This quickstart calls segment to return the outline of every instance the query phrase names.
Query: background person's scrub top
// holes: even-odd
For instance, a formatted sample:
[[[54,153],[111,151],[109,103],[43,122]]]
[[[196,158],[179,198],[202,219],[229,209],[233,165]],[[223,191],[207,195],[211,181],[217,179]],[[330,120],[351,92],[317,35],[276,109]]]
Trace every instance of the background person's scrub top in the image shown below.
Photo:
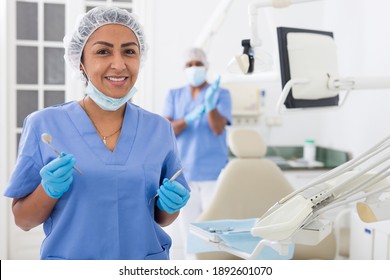
[[[216,136],[212,131],[208,123],[207,114],[205,114],[180,133],[177,137],[177,143],[183,166],[185,166],[184,172],[188,181],[212,181],[217,179],[221,171],[228,161],[228,149],[226,139],[226,128],[220,135]],[[202,89],[195,99],[192,99],[191,89],[188,85],[181,88],[170,90],[166,98],[165,104],[164,115],[175,120],[181,119],[198,106],[204,103],[205,94],[209,85]],[[227,124],[230,125],[232,117],[231,114],[232,102],[229,92],[223,88],[218,88],[216,95],[216,107],[220,114],[227,119]]]

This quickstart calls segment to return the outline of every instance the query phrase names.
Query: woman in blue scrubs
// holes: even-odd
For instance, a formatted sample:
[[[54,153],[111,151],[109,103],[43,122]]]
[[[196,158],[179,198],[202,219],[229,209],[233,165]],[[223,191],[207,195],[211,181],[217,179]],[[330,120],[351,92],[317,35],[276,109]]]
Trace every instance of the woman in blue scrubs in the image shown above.
[[[86,83],[85,96],[82,100],[71,102],[37,111],[26,118],[20,142],[18,159],[5,193],[7,197],[13,198],[12,208],[16,224],[27,231],[43,223],[46,236],[41,248],[41,259],[169,259],[171,239],[161,227],[171,224],[189,199],[189,188],[182,174],[176,180],[169,180],[182,166],[178,154],[174,132],[169,121],[128,102],[136,91],[134,85],[137,79],[140,65],[145,57],[146,49],[143,31],[132,13],[113,7],[97,7],[85,14],[78,23],[73,33],[64,39],[66,61]],[[63,152],[60,157],[47,145],[40,140],[43,133],[52,135],[51,145]],[[74,172],[76,166],[82,173]]]

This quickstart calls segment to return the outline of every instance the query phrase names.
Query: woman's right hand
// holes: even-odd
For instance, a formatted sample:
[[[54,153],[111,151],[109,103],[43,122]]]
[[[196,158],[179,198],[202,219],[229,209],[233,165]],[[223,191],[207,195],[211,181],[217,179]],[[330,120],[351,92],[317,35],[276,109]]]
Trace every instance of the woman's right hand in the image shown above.
[[[73,168],[76,161],[73,155],[64,153],[62,153],[61,156],[53,160],[43,167],[40,171],[40,175],[42,179],[41,183],[43,188],[47,195],[53,198],[57,199],[61,197],[69,188],[73,180]]]

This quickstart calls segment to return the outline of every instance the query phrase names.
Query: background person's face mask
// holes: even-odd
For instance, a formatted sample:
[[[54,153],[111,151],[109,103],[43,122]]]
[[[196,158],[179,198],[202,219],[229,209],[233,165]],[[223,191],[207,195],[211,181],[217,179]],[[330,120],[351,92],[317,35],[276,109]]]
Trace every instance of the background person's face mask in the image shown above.
[[[203,66],[191,66],[193,67],[189,67],[185,68],[185,72],[186,78],[189,84],[193,86],[193,87],[197,87],[204,83],[206,80],[206,68]]]
[[[137,91],[138,90],[134,87],[133,86],[130,90],[124,97],[120,98],[114,98],[107,96],[98,90],[92,83],[90,79],[89,78],[88,83],[85,92],[99,107],[106,111],[115,111],[117,110],[128,101],[132,98]]]

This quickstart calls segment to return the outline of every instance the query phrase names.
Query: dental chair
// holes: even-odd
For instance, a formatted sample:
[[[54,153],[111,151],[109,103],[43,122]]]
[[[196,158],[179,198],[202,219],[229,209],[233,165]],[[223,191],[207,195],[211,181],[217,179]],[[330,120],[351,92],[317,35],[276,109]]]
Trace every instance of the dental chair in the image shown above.
[[[215,195],[208,209],[205,210],[197,220],[197,222],[225,219],[239,219],[258,218],[279,200],[293,191],[293,188],[285,177],[281,169],[273,162],[265,157],[267,148],[266,144],[258,132],[250,129],[234,129],[228,135],[228,144],[235,158],[231,159],[221,173],[217,181],[218,187]],[[316,246],[300,245],[295,246],[293,259],[335,259],[336,244],[335,235],[332,233]],[[233,259],[239,259],[237,256],[223,252],[207,252],[196,254],[196,258],[200,260],[205,260],[216,259],[220,260]]]

